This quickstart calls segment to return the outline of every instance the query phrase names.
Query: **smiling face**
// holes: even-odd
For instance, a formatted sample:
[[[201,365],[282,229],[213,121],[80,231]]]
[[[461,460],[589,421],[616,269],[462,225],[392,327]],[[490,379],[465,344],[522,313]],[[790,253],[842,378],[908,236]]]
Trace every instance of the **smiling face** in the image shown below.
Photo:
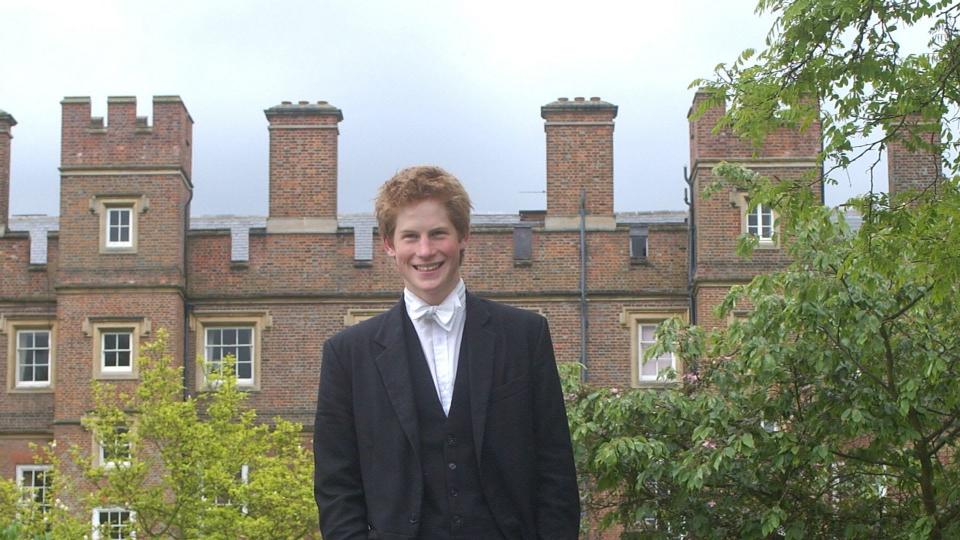
[[[394,258],[406,287],[424,301],[432,305],[440,304],[456,286],[460,278],[461,251],[467,246],[467,237],[460,238],[443,204],[434,199],[425,199],[403,207],[398,212],[393,237],[384,237],[384,247],[388,255]]]

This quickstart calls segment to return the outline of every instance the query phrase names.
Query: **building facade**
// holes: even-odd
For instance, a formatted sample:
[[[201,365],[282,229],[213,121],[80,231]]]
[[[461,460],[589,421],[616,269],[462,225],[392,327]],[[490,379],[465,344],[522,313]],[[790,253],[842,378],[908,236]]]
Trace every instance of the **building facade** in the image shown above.
[[[137,116],[134,98],[109,97],[107,119],[92,118],[90,99],[69,97],[62,101],[60,216],[9,216],[10,151],[14,118],[0,110],[0,341],[0,476],[29,484],[42,481],[29,444],[76,444],[97,455],[98,446],[80,420],[92,408],[91,380],[109,380],[128,390],[138,383],[137,348],[163,328],[169,331],[168,351],[185,369],[188,392],[201,391],[205,380],[194,359],[236,355],[238,382],[250,392],[249,404],[264,417],[280,416],[304,424],[304,434],[311,434],[323,341],[344,327],[385,310],[398,301],[402,282],[384,253],[373,216],[337,214],[337,147],[342,111],[327,103],[285,102],[265,111],[270,137],[269,216],[192,217],[192,119],[179,97],[161,96],[153,99],[153,124]],[[684,369],[670,355],[644,362],[641,357],[660,321],[676,315],[709,326],[722,324],[712,312],[730,286],[786,264],[770,209],[748,210],[745,194],[726,187],[707,199],[701,193],[714,181],[712,167],[722,161],[740,162],[765,173],[788,178],[815,169],[821,144],[819,124],[802,132],[778,131],[759,150],[728,132],[712,130],[721,109],[711,109],[690,124],[690,206],[683,211],[613,212],[613,139],[617,107],[598,98],[560,99],[540,107],[546,136],[546,209],[509,215],[475,214],[463,274],[469,290],[479,295],[541,313],[550,321],[558,362],[584,362],[589,383],[622,387],[658,386],[663,368]],[[749,261],[735,256],[735,241],[744,233],[760,236],[760,247]],[[698,93],[694,108],[707,98]]]

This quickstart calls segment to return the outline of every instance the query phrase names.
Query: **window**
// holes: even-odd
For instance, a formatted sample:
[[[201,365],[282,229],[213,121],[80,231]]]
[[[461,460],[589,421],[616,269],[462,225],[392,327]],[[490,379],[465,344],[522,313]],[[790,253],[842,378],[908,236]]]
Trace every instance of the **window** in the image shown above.
[[[228,356],[233,356],[235,360],[234,370],[238,385],[252,385],[254,381],[253,373],[254,357],[254,327],[207,327],[205,331],[205,357],[208,373],[222,373],[223,365],[223,359]]]
[[[637,227],[633,225],[630,229],[630,233],[629,237],[630,241],[630,247],[629,245],[631,259],[635,261],[641,261],[647,259],[648,243],[648,228],[644,226]]]
[[[8,336],[7,360],[7,391],[16,393],[27,392],[38,392],[47,393],[53,391],[56,336],[53,317],[47,318],[8,316],[0,316],[0,331]]]
[[[665,385],[679,383],[683,369],[682,363],[674,353],[666,353],[647,359],[644,354],[656,343],[655,335],[658,327],[663,321],[673,318],[687,319],[687,310],[681,306],[662,308],[625,306],[620,316],[621,325],[630,330],[631,352],[630,361],[633,387],[661,387]],[[668,379],[664,377],[666,371],[671,369],[679,376],[675,379]]]
[[[268,312],[236,312],[195,310],[190,316],[190,328],[195,331],[197,355],[202,355],[205,364],[203,369],[196,370],[196,382],[199,389],[209,388],[205,374],[222,372],[223,359],[230,354],[235,358],[235,373],[238,385],[246,390],[260,390],[261,340],[264,330],[272,327],[272,318]]]
[[[674,353],[666,353],[646,359],[646,351],[653,347],[656,341],[655,333],[660,323],[649,323],[645,324],[640,324],[638,329],[639,345],[639,380],[652,382],[665,381],[664,372],[671,369],[676,370],[676,359]]]
[[[17,485],[21,488],[24,500],[36,503],[41,512],[47,512],[50,508],[51,504],[50,491],[52,487],[52,477],[51,466],[47,465],[18,465],[16,468],[16,477]]]
[[[129,317],[125,318],[89,318],[83,324],[83,329],[86,335],[92,338],[93,346],[93,376],[97,379],[111,379],[115,380],[134,379],[138,378],[138,364],[137,359],[140,338],[149,334],[151,326],[150,320],[142,317]]]
[[[132,524],[134,520],[134,514],[127,509],[120,507],[110,507],[108,508],[95,508],[93,511],[93,517],[92,521],[93,527],[93,540],[109,539],[114,540],[122,540],[135,538],[132,528]]]
[[[129,465],[131,457],[131,443],[129,437],[129,429],[123,426],[117,426],[112,433],[105,434],[101,440],[97,441],[97,445],[99,464],[106,468],[110,468]]]
[[[129,253],[136,253],[138,246],[139,216],[147,210],[149,201],[141,195],[97,195],[91,202],[91,210],[100,216],[100,253],[106,254]]]
[[[759,241],[763,243],[772,243],[774,231],[773,224],[774,219],[772,210],[768,207],[763,205],[757,205],[755,208],[747,213],[747,233],[758,237]]]
[[[249,485],[249,466],[246,464],[242,464],[236,478],[237,482],[243,485]],[[214,503],[221,506],[233,506],[234,502],[229,496],[219,495],[214,498]],[[247,507],[244,503],[240,508],[242,513],[247,514]]]
[[[133,209],[130,207],[112,207],[107,209],[106,240],[106,248],[129,248],[133,246],[132,237],[132,219]]]
[[[528,265],[532,260],[532,226],[529,224],[521,224],[514,227],[513,232],[514,262],[517,265]]]
[[[51,333],[49,329],[26,329],[16,331],[16,387],[20,388],[31,387],[45,387],[50,385],[51,377]]]
[[[109,330],[101,332],[101,373],[128,373],[132,370],[133,360],[133,334],[132,330]]]

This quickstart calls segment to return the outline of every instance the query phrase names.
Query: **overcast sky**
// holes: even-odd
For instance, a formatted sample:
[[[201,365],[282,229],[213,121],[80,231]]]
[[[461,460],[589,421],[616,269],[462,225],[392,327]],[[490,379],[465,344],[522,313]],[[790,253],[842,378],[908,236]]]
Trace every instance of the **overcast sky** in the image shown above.
[[[545,149],[540,106],[560,97],[598,96],[620,107],[615,130],[615,207],[617,211],[684,209],[682,167],[688,164],[687,112],[694,92],[686,88],[693,79],[710,74],[716,63],[730,61],[745,47],[761,47],[771,20],[753,14],[754,0],[640,2],[635,0],[467,1],[270,1],[61,2],[5,0],[0,10],[0,108],[15,116],[10,210],[14,214],[58,214],[60,102],[63,96],[92,96],[94,116],[105,116],[107,95],[136,95],[139,115],[149,116],[151,95],[180,94],[194,120],[193,215],[234,214],[266,215],[268,200],[268,133],[263,110],[284,100],[326,100],[343,110],[339,144],[339,213],[371,212],[374,189],[401,167],[425,163],[441,165],[462,178],[480,213],[545,208]],[[853,184],[827,188],[828,203],[836,204],[866,187],[853,178]]]

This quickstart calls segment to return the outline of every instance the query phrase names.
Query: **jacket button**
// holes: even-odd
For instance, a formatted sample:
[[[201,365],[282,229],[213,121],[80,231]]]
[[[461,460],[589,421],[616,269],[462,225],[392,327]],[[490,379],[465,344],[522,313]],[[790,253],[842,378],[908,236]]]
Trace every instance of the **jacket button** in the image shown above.
[[[418,523],[420,517],[416,514],[411,514],[409,518],[409,522],[410,524],[414,524]]]
[[[454,470],[457,468],[457,464],[453,462],[449,462],[451,463],[448,463],[448,467],[450,470]]]
[[[462,526],[463,522],[462,517],[459,515],[454,515],[452,518],[452,524],[454,527],[458,527]]]
[[[448,446],[453,447],[457,446],[457,440],[455,436],[453,435],[448,435],[446,441]]]

